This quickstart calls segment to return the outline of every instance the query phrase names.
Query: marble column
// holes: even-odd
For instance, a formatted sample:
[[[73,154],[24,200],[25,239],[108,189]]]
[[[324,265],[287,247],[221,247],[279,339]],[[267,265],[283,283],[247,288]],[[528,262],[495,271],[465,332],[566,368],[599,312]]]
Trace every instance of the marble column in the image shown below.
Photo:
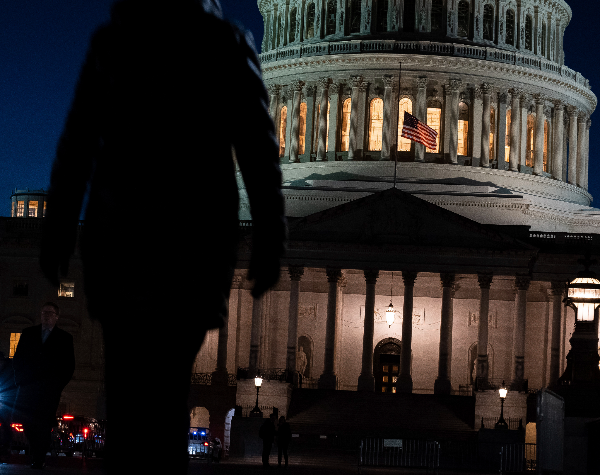
[[[260,338],[261,324],[262,316],[263,296],[257,299],[253,299],[251,336],[249,362],[249,376],[254,377],[257,373],[259,369]]]
[[[545,117],[544,116],[544,99],[538,96],[535,100],[536,116],[534,135],[534,161],[533,174],[540,175],[543,173],[543,168],[544,128]]]
[[[551,340],[550,365],[550,371],[549,384],[550,386],[556,383],[560,376],[560,347],[562,306],[563,308],[562,299],[565,286],[563,281],[551,281],[552,305]]]
[[[316,161],[326,161],[327,159],[326,155],[327,145],[327,116],[329,100],[329,87],[331,83],[331,78],[323,78],[319,80],[320,102],[318,125],[317,154]]]
[[[361,159],[362,150],[364,145],[360,138],[364,138],[364,124],[359,124],[360,108],[360,89],[363,84],[363,80],[362,76],[351,76],[351,83],[352,87],[351,92],[351,103],[350,122],[349,141],[348,160]]]
[[[507,92],[503,92],[498,94],[498,109],[496,118],[498,126],[498,130],[496,140],[496,152],[498,169],[503,170],[507,169],[505,148],[506,142],[506,124],[507,102]]]
[[[403,310],[402,333],[401,356],[401,363],[400,374],[398,378],[398,393],[412,393],[413,384],[412,380],[411,371],[412,341],[412,328],[413,298],[414,284],[417,276],[417,272],[411,272],[403,271],[402,276],[404,283],[404,297]]]
[[[297,334],[299,306],[299,295],[300,281],[304,273],[304,268],[297,266],[289,266],[288,271],[291,281],[289,307],[288,334],[286,364],[286,369],[289,375],[295,374],[296,370],[296,361],[298,337]]]
[[[569,138],[568,161],[568,183],[575,185],[577,184],[577,161],[578,139],[578,132],[577,128],[578,118],[578,110],[573,107],[569,107],[568,111],[569,115]]]
[[[585,146],[585,162],[584,167],[585,165],[584,182],[584,189],[588,191],[589,171],[589,136],[591,125],[591,121],[589,118],[586,123]]]
[[[444,138],[444,154],[448,163],[453,164],[457,164],[458,129],[458,118],[459,92],[461,85],[461,80],[457,79],[451,79],[445,87],[445,115]]]
[[[324,365],[324,370],[318,381],[318,389],[337,389],[337,376],[335,370],[335,348],[336,324],[339,300],[338,285],[342,277],[341,269],[328,269],[326,270],[329,287],[328,293],[327,316],[325,342]]]
[[[552,176],[558,180],[563,180],[563,145],[564,123],[564,106],[561,101],[556,101],[554,109],[554,129],[552,161]]]
[[[509,170],[517,172],[519,171],[520,154],[520,123],[521,113],[520,100],[522,91],[518,89],[512,89],[511,92],[512,97],[511,114],[510,146]]]
[[[376,282],[380,272],[376,270],[365,270],[364,273],[366,284],[365,311],[363,341],[362,364],[362,368],[358,380],[358,391],[367,391],[374,392],[375,382],[373,372],[373,351],[374,329],[374,319],[376,286]]]
[[[529,99],[528,95],[523,94],[520,99],[521,108],[520,123],[520,139],[519,162],[521,166],[526,166],[527,160],[527,144],[528,120],[529,103],[528,105]]]
[[[311,162],[311,154],[313,150],[313,142],[316,138],[314,132],[314,127],[318,126],[318,117],[316,117],[315,97],[317,89],[316,85],[306,85],[304,94],[306,99],[307,110],[306,121],[305,148],[305,153],[301,157],[300,162]]]
[[[380,160],[384,160],[389,161],[391,158],[391,146],[393,141],[392,118],[394,107],[394,101],[393,86],[394,78],[390,75],[385,75],[383,78],[384,87],[383,110],[382,139],[382,146]]]
[[[276,130],[278,131],[277,122],[278,108],[279,102],[279,98],[281,91],[281,85],[277,84],[270,84],[267,89],[268,89],[269,97],[270,100],[269,105],[269,114],[276,126]]]
[[[442,302],[439,349],[438,370],[438,376],[434,384],[434,394],[450,395],[452,390],[451,381],[452,343],[453,311],[453,297],[455,278],[455,274],[451,273],[445,273],[440,275],[442,287]]]
[[[416,118],[423,123],[427,123],[427,106],[426,97],[427,77],[420,77],[416,79],[417,85],[416,103],[413,111]],[[425,146],[420,143],[414,142],[415,158],[415,162],[425,162]]]
[[[483,104],[482,119],[481,142],[481,167],[488,168],[490,167],[490,158],[489,154],[490,146],[490,129],[491,111],[490,98],[492,90],[492,86],[487,83],[483,83],[481,87]]]
[[[295,163],[299,162],[298,154],[299,150],[300,114],[300,107],[302,96],[302,89],[305,82],[298,80],[292,84],[293,95],[292,118],[292,127],[290,141],[290,148],[289,163]]]
[[[328,152],[326,153],[328,160],[335,161],[337,142],[338,144],[338,122],[340,118],[340,92],[342,84],[338,82],[334,83],[332,82],[329,87],[329,96],[330,104],[329,119]]]
[[[530,276],[517,276],[515,280],[516,295],[515,302],[515,316],[513,330],[513,356],[514,360],[511,386],[511,390],[524,391],[524,366],[525,344],[526,315],[527,305],[527,293],[531,280]]]
[[[492,274],[483,274],[478,274],[478,279],[480,290],[479,316],[478,331],[476,378],[477,389],[482,390],[486,389],[488,385],[489,369],[489,363],[487,349],[488,345],[489,325],[489,297],[490,289],[493,278]]]
[[[576,182],[577,186],[584,188],[586,167],[585,166],[585,142],[586,126],[588,118],[582,115],[578,119],[578,135],[577,166],[577,177]]]

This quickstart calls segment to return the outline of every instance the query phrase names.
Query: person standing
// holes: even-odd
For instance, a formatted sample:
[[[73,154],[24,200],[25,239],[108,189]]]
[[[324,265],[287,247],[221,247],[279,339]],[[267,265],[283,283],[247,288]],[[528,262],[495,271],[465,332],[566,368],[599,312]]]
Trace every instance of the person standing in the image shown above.
[[[52,427],[56,425],[56,414],[62,391],[73,376],[75,365],[73,338],[70,334],[56,326],[59,316],[59,308],[54,302],[47,302],[41,308],[41,324],[23,330],[13,358],[14,377],[18,390],[16,408],[17,414],[23,418],[23,428],[30,445],[31,468],[43,468],[45,464],[45,455],[49,448]]]
[[[288,448],[292,437],[291,428],[289,424],[286,420],[284,416],[280,416],[279,420],[277,432],[278,456],[278,466],[281,467],[282,457],[282,453],[284,458],[285,462],[286,469],[288,465]]]
[[[271,414],[269,418],[264,421],[259,430],[259,437],[263,440],[262,459],[262,463],[264,468],[269,467],[269,459],[272,448],[273,443],[275,439],[276,434],[275,421],[275,414]]]
[[[97,30],[92,38],[57,151],[51,175],[40,258],[41,269],[49,281],[57,286],[59,273],[65,275],[77,241],[79,220],[85,195],[89,188],[81,245],[85,292],[90,317],[99,321],[103,328],[107,411],[106,464],[108,473],[187,473],[188,396],[193,365],[208,330],[224,327],[239,243],[239,194],[236,176],[243,179],[252,217],[252,242],[247,276],[256,299],[278,282],[287,233],[277,135],[268,108],[269,98],[262,79],[260,63],[251,36],[224,20],[218,0],[120,0],[113,5],[110,22]],[[145,438],[131,436],[131,427],[142,427],[157,410],[170,413],[161,423],[161,430],[170,436],[161,440],[161,449],[148,458],[123,457],[123,453],[142,453],[148,448]],[[161,351],[161,358],[151,364],[147,360],[153,351]],[[116,281],[124,283],[118,290],[111,287]]]

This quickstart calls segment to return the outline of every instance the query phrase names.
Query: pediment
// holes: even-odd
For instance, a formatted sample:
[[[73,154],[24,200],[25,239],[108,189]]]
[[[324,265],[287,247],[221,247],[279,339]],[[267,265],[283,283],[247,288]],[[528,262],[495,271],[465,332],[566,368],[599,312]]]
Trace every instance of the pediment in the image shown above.
[[[403,244],[407,245],[499,249],[515,248],[528,249],[532,247],[491,227],[476,222],[397,189],[391,188],[305,217],[290,223],[290,241],[305,241],[332,242],[380,245],[381,244]]]

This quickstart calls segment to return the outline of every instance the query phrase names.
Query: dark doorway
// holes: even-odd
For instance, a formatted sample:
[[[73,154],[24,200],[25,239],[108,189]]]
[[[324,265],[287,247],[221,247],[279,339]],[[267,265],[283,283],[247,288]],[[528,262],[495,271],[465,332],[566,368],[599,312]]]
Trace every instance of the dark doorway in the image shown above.
[[[373,371],[375,380],[375,392],[383,392],[396,393],[397,383],[400,367],[400,341],[391,338],[382,341],[375,347],[373,363],[374,365]]]

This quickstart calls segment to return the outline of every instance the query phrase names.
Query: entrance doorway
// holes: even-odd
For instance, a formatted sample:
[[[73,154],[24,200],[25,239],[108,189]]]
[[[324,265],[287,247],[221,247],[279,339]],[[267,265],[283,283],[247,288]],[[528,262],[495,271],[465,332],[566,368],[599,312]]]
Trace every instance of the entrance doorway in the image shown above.
[[[397,383],[400,367],[400,355],[401,343],[398,339],[388,338],[378,343],[374,351],[373,366],[374,364],[373,372],[375,380],[375,392],[381,392],[397,393]]]

